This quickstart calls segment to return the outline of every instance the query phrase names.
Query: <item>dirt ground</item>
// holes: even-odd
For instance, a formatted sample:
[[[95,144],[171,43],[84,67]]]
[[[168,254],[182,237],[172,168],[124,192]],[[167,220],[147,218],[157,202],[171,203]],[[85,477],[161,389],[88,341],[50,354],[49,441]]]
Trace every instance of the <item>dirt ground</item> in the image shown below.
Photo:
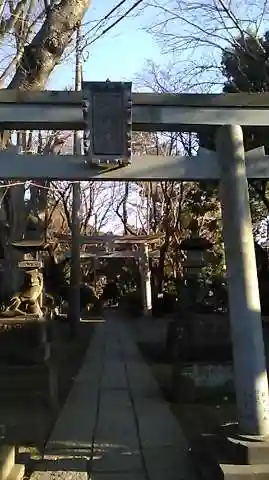
[[[191,440],[201,434],[206,434],[213,433],[222,425],[229,423],[234,423],[236,420],[236,406],[234,400],[222,395],[202,396],[195,401],[189,402],[176,402],[171,398],[170,389],[170,381],[172,373],[170,365],[152,363],[151,366],[155,376],[164,394],[165,398],[169,401],[170,407],[176,417],[179,421],[182,428],[187,438]]]
[[[165,358],[164,351],[166,327],[165,320],[154,320],[150,323],[139,323],[133,329],[137,338],[137,342],[144,357],[150,365],[157,381],[159,384],[164,396],[169,403],[171,409],[178,420],[188,440],[191,440],[201,434],[213,433],[222,425],[236,422],[236,411],[235,398],[229,397],[222,393],[203,394],[202,392],[196,400],[187,402],[175,401],[171,393],[172,366]]]
[[[56,420],[59,410],[64,403],[72,384],[74,378],[82,362],[85,353],[90,341],[94,327],[94,321],[81,323],[78,335],[76,339],[70,337],[69,329],[66,322],[57,323],[56,328],[56,335],[57,341],[54,342],[55,362],[59,380],[59,402],[58,409],[54,409],[50,408],[45,395],[37,395],[35,391],[35,383],[40,381],[40,377],[44,376],[44,372],[40,372],[39,378],[37,380],[37,373],[31,373],[31,366],[25,375],[25,382],[14,382],[11,391],[0,389],[0,425],[4,425],[5,438],[4,441],[22,447],[31,452],[41,452],[45,443]],[[44,387],[42,393],[46,393],[46,375],[44,378]],[[26,384],[26,379],[28,388],[22,388],[20,383]],[[3,376],[3,365],[1,366],[1,373]]]

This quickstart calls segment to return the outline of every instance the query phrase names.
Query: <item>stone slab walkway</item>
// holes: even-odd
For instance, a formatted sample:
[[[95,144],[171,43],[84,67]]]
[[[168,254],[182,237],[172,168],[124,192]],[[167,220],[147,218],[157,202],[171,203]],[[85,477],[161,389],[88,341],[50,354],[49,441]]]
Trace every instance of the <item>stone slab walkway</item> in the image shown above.
[[[185,439],[178,423],[163,398],[149,367],[143,359],[128,327],[123,320],[113,314],[103,323],[96,326],[95,333],[85,357],[84,362],[78,374],[46,447],[45,458],[47,463],[46,472],[37,472],[31,477],[42,478],[50,478],[48,470],[53,470],[52,479],[57,477],[55,470],[58,469],[58,478],[78,478],[78,472],[85,472],[83,478],[94,480],[198,480],[192,464]],[[50,468],[50,464],[55,466]]]

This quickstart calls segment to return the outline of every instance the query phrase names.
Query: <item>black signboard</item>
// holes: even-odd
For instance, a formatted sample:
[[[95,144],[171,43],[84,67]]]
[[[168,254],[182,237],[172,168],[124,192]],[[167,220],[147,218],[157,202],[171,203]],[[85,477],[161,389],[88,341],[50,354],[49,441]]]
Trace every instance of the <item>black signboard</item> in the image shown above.
[[[84,152],[89,162],[100,164],[120,164],[125,165],[130,163],[131,157],[132,108],[131,96],[132,84],[129,82],[108,82],[83,82],[82,86],[84,101],[84,117],[85,121],[84,140]]]

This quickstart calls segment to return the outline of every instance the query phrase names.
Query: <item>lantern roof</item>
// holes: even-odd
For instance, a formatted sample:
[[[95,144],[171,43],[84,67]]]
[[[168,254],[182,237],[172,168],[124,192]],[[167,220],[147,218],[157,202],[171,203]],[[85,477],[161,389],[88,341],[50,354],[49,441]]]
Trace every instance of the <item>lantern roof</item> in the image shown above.
[[[211,249],[213,245],[210,241],[205,238],[201,237],[191,237],[184,239],[179,245],[181,250],[187,250],[185,251],[192,250],[206,250]]]
[[[25,252],[42,251],[44,251],[48,249],[50,245],[53,245],[53,242],[46,242],[42,239],[22,239],[22,240],[14,242],[11,243],[12,247]]]

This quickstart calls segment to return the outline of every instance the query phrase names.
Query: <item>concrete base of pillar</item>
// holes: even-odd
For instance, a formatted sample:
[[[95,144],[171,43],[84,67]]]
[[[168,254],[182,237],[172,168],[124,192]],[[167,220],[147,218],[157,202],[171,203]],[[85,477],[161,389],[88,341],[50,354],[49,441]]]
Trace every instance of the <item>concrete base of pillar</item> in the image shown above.
[[[226,441],[227,443],[227,449],[230,453],[230,456],[235,459],[236,463],[242,465],[254,465],[267,464],[269,468],[269,441],[262,438],[254,437],[244,437],[239,436],[237,437],[227,437]]]
[[[265,480],[269,478],[269,465],[238,465],[229,464],[220,466],[221,470],[221,479],[230,480],[253,480],[256,478],[261,480]]]
[[[254,478],[269,479],[269,441],[265,438],[254,436],[243,436],[236,433],[237,426],[222,430],[217,434],[202,436],[194,440],[191,446],[194,459],[202,478],[208,478],[232,480],[253,480]]]

